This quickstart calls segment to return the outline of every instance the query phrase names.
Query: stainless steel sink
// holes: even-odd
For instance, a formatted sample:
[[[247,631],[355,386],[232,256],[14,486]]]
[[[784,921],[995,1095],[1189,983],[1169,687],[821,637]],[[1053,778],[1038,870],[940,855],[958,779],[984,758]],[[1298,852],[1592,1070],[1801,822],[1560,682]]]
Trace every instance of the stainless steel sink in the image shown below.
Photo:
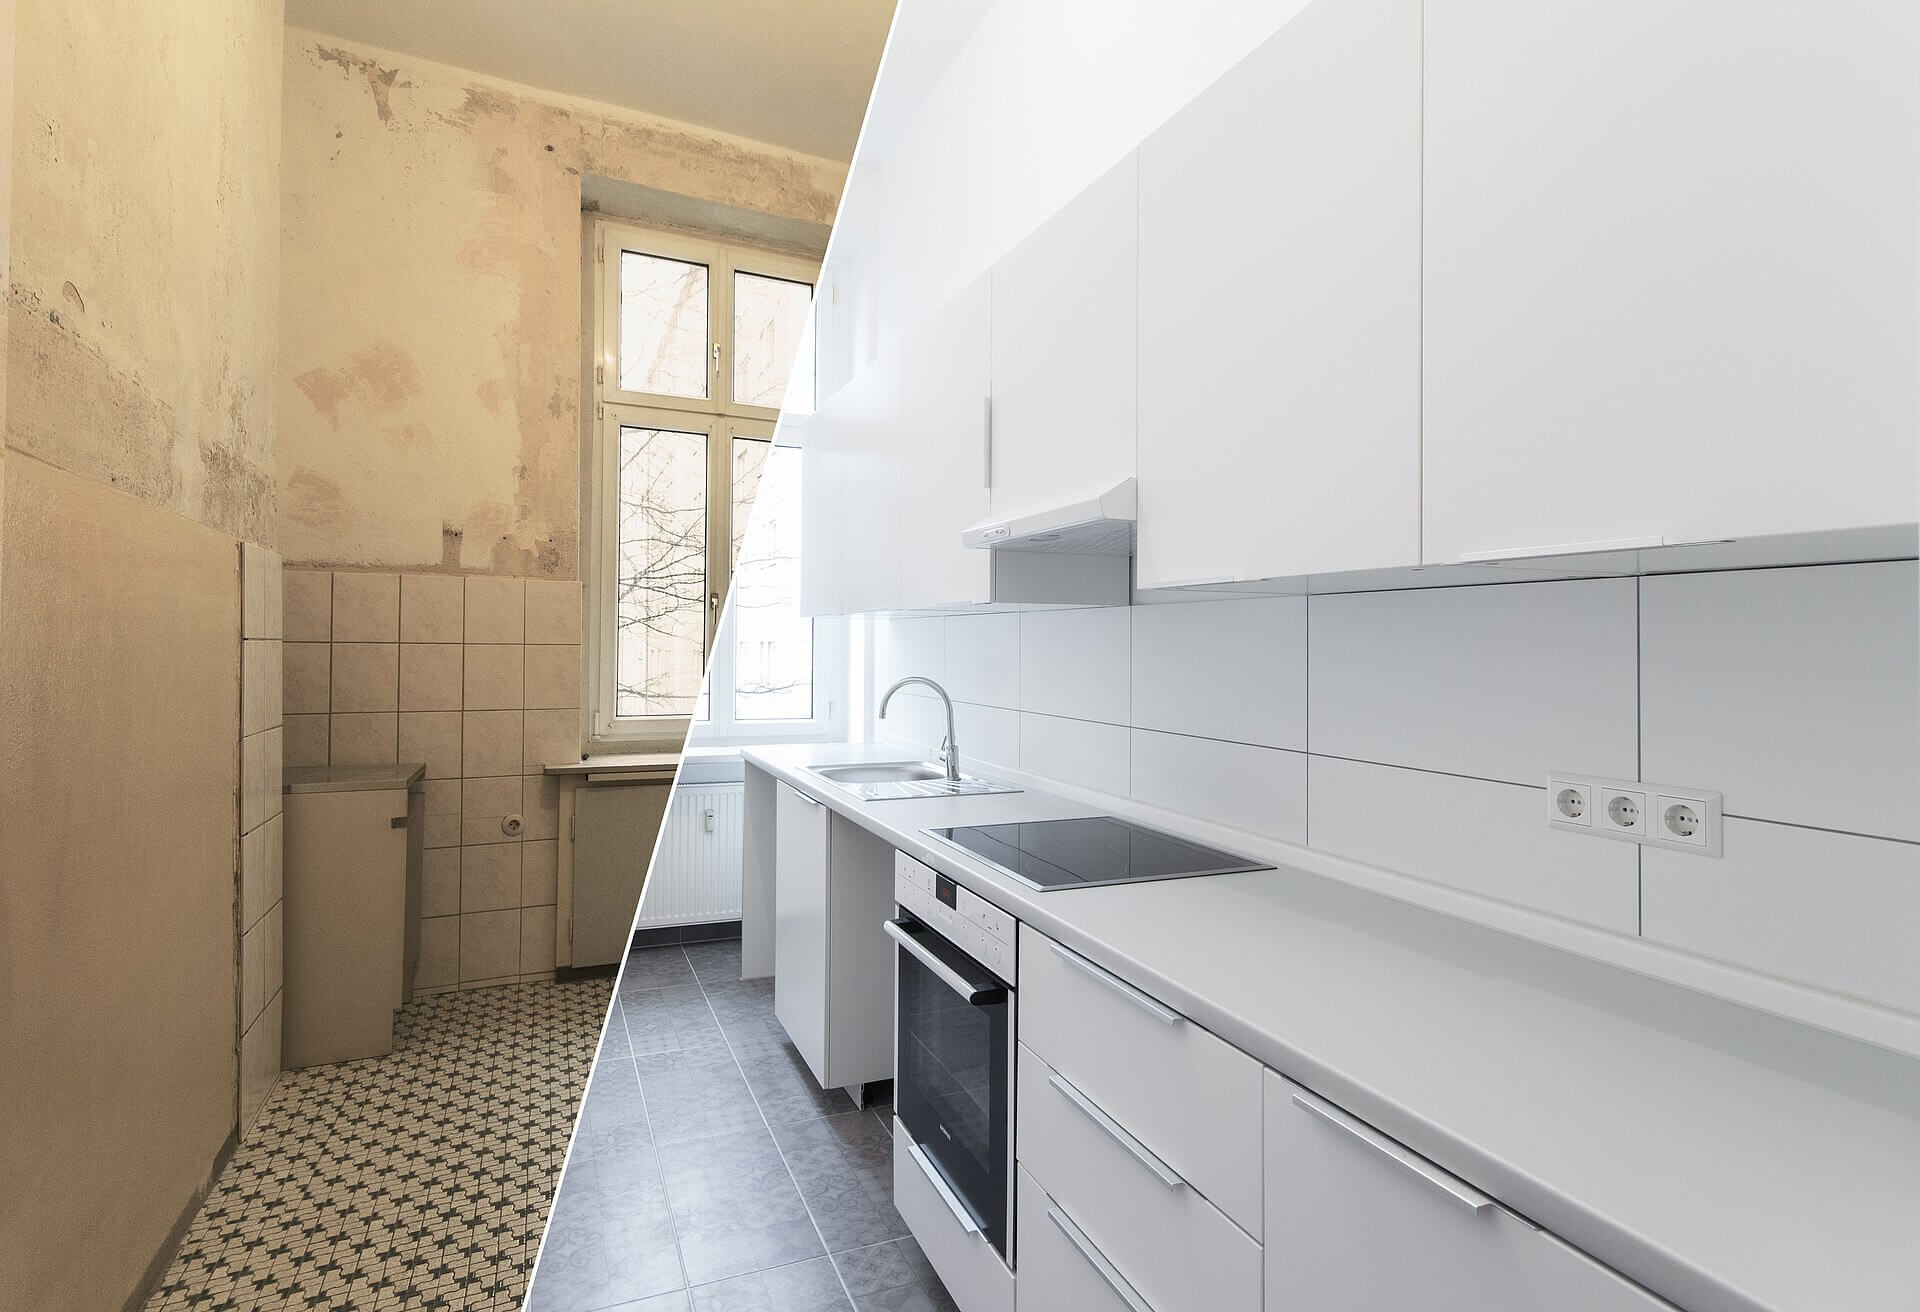
[[[947,780],[944,767],[932,762],[889,762],[812,767],[811,772],[858,798],[867,801],[1008,793],[1019,792],[1018,788],[997,780],[964,773],[959,780]]]

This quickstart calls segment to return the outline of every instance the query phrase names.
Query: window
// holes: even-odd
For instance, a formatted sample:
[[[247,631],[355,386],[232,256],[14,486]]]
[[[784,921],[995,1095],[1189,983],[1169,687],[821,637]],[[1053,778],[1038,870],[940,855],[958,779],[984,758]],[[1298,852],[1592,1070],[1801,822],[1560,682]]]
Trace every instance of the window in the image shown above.
[[[719,733],[758,737],[820,733],[824,712],[813,696],[814,629],[798,612],[799,468],[797,452],[773,446],[774,422],[783,407],[801,411],[812,407],[811,267],[789,257],[720,246],[608,222],[596,225],[597,297],[595,356],[598,438],[589,516],[589,645],[596,739],[677,743],[694,720]],[[715,697],[702,696],[702,672],[710,663]],[[737,582],[734,603],[722,634],[722,605]],[[755,519],[756,494],[764,488],[768,501]]]

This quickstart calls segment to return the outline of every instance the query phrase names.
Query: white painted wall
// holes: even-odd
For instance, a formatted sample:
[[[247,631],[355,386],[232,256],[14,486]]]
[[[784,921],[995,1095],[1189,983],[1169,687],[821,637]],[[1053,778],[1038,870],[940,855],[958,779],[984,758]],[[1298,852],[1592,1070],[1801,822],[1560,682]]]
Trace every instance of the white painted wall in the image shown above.
[[[1911,948],[1920,913],[1920,633],[1914,561],[1723,573],[1202,602],[1113,609],[877,619],[872,685],[915,673],[942,679],[954,697],[963,759],[1015,768],[1343,856],[1906,1011],[1920,1013],[1920,957]],[[1544,774],[1552,768],[1723,790],[1726,857],[1714,860],[1555,831],[1545,824]],[[926,746],[942,735],[938,701],[910,691],[873,735]]]

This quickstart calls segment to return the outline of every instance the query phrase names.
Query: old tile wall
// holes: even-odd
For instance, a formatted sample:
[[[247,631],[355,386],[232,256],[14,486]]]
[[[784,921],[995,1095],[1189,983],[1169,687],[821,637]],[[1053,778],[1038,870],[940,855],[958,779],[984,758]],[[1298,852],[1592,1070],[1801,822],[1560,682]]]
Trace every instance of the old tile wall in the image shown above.
[[[282,690],[281,617],[282,567],[278,554],[248,542],[242,545],[241,741],[238,927],[240,932],[239,1086],[240,1134],[246,1135],[280,1072],[282,996]]]

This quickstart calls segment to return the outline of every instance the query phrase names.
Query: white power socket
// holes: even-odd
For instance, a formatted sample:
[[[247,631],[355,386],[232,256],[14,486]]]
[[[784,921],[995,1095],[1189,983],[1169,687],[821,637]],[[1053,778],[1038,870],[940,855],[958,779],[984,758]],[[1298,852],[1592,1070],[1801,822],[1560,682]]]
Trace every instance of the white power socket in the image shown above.
[[[1718,857],[1722,855],[1722,796],[1719,792],[1551,771],[1547,788],[1547,820],[1553,828]]]

